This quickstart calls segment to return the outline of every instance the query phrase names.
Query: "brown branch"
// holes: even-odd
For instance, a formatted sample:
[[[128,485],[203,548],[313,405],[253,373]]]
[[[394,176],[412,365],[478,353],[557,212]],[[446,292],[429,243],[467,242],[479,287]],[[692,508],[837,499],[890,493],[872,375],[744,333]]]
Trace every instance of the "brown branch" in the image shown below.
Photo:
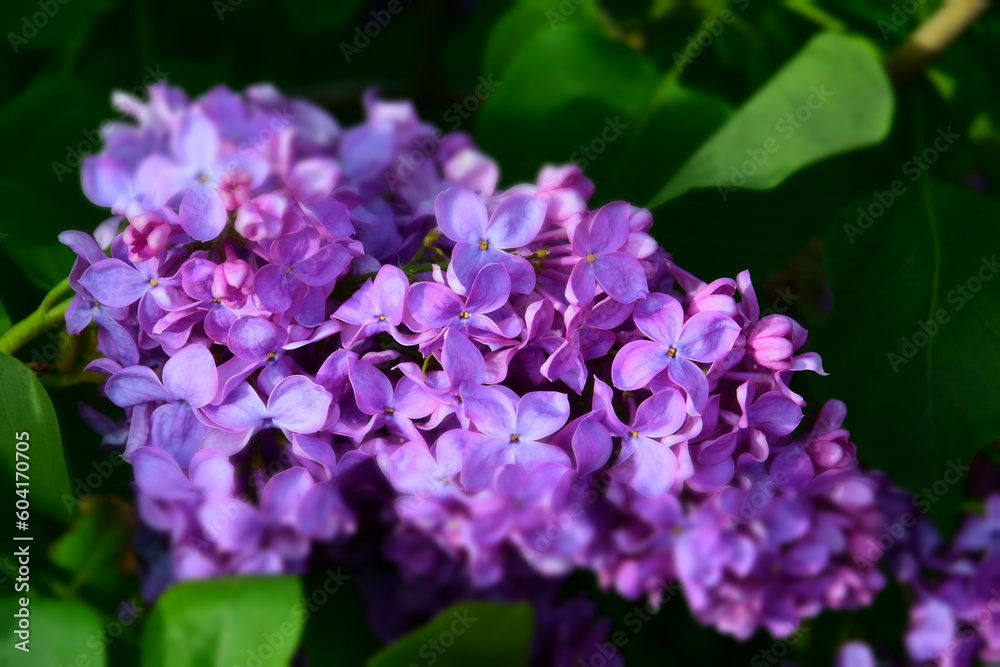
[[[886,65],[893,82],[898,86],[912,80],[925,70],[928,66],[969,28],[991,6],[991,0],[946,0],[942,6],[927,20],[916,29],[909,37],[889,58]]]

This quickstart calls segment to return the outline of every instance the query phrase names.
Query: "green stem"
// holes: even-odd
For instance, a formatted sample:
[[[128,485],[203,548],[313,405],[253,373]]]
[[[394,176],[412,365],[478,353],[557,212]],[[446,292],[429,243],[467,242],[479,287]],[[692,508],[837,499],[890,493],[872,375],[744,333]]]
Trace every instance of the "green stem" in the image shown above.
[[[40,335],[63,324],[66,311],[72,300],[68,299],[50,309],[46,310],[40,308],[23,320],[15,324],[0,337],[0,352],[12,355],[26,344]]]
[[[36,311],[48,312],[71,287],[68,278],[60,282],[50,291],[45,296]]]

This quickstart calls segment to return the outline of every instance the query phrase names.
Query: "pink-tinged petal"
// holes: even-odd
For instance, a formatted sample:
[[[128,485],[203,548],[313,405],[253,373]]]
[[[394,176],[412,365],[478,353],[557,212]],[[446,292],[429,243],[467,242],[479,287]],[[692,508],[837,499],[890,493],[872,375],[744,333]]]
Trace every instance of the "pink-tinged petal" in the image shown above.
[[[487,229],[487,237],[490,243],[500,248],[518,248],[530,244],[538,234],[544,222],[546,205],[531,195],[513,195],[503,199],[490,218]]]
[[[245,502],[235,499],[219,499],[214,502],[201,505],[197,512],[199,521],[206,536],[217,548],[227,552],[236,552],[259,543],[263,533],[264,523],[256,508]]]
[[[566,423],[570,410],[568,399],[566,395],[558,392],[533,392],[524,395],[518,403],[516,412],[515,431],[522,439],[531,440],[540,440],[556,432]]]
[[[442,352],[442,366],[454,389],[458,389],[464,384],[478,386],[483,382],[486,370],[485,361],[482,354],[475,345],[459,332],[455,331],[448,331],[445,336],[445,340]]]
[[[213,298],[212,286],[218,265],[206,259],[194,257],[187,260],[181,268],[181,286],[185,293],[192,298],[200,300],[209,300]]]
[[[615,468],[616,475],[622,475],[628,479],[628,484],[639,493],[648,497],[659,497],[669,490],[676,478],[678,464],[674,452],[668,447],[654,440],[642,436],[630,439],[631,457]]]
[[[288,333],[285,329],[274,324],[268,320],[256,317],[245,317],[237,320],[231,325],[228,334],[228,346],[236,357],[248,361],[260,361],[268,358],[269,354],[278,354],[288,341]]]
[[[477,245],[486,238],[486,230],[488,222],[488,216],[486,207],[481,198],[468,190],[457,188],[451,188],[439,194],[435,201],[435,213],[438,224],[445,236],[456,242],[464,242]]]
[[[708,381],[703,371],[691,361],[678,357],[668,366],[668,376],[672,381],[686,390],[689,394],[691,405],[699,412],[704,406],[708,399],[709,387]]]
[[[132,196],[132,178],[128,171],[115,159],[109,156],[98,155],[85,157],[81,171],[83,191],[89,200],[99,206],[106,208],[114,206],[120,199]]]
[[[508,438],[515,433],[515,409],[509,398],[500,391],[491,387],[478,386],[467,387],[462,396],[464,413],[481,432],[500,438]]]
[[[759,429],[772,436],[781,436],[789,434],[797,428],[803,417],[802,408],[792,400],[780,392],[772,391],[761,395],[753,404],[748,413],[749,422],[754,427]]]
[[[393,388],[388,378],[374,366],[365,362],[352,360],[348,365],[350,382],[354,391],[356,402],[361,411],[369,415],[378,415],[384,413],[385,408],[389,407],[392,400]]]
[[[317,484],[307,492],[300,505],[298,525],[303,534],[321,541],[329,540],[339,533],[350,533],[356,529],[356,521],[340,496],[336,484],[331,480]]]
[[[457,314],[463,310],[462,300],[448,287],[436,283],[426,282],[421,282],[413,285],[410,289],[407,297],[409,312],[413,318],[424,330],[446,326],[456,318]]]
[[[390,454],[384,452],[378,455],[377,462],[389,481],[398,493],[428,496],[447,489],[448,485],[434,458],[423,444],[416,442],[407,442]]]
[[[228,457],[218,450],[210,449],[201,449],[192,456],[189,468],[189,475],[192,482],[208,497],[223,497],[232,495],[235,489],[234,468]]]
[[[633,312],[633,316],[636,326],[649,338],[666,346],[676,346],[682,331],[684,312],[680,303],[674,297],[661,293],[652,293],[637,304]]]
[[[293,270],[294,275],[302,282],[311,286],[323,286],[335,280],[344,273],[350,264],[352,258],[350,252],[343,246],[339,244],[333,244],[319,250],[310,257],[295,264]]]
[[[508,301],[511,289],[511,280],[505,267],[499,264],[488,264],[482,268],[476,276],[466,298],[466,312],[488,314],[498,309]]]
[[[647,294],[648,288],[645,273],[639,261],[634,257],[625,253],[617,252],[597,257],[593,265],[594,275],[597,282],[607,294],[618,301],[625,303],[637,302]]]
[[[118,259],[108,258],[95,263],[84,272],[80,279],[80,284],[102,304],[115,308],[128,307],[152,288],[151,282],[133,267]]]
[[[218,388],[219,379],[213,356],[207,348],[199,345],[191,345],[184,348],[165,363],[163,369],[163,383],[166,389],[176,397],[185,401],[194,408],[200,408],[212,401]]]
[[[257,272],[255,284],[256,294],[262,306],[272,313],[284,313],[292,304],[292,295],[289,284],[290,280],[285,272],[281,267],[274,265],[267,265]]]
[[[158,500],[173,501],[182,500],[194,497],[197,492],[189,479],[185,476],[177,462],[166,452],[154,447],[141,447],[131,454],[131,460],[134,470],[136,484],[143,493]]]
[[[659,438],[674,434],[682,427],[688,416],[685,407],[685,399],[678,390],[668,389],[656,393],[642,403],[637,410],[632,428],[645,436],[652,438]]]
[[[214,124],[206,117],[200,113],[192,112],[185,116],[178,129],[171,137],[171,146],[174,156],[181,162],[200,172],[208,172],[214,164],[217,158],[219,150],[219,134]]]
[[[84,260],[86,266],[94,264],[107,258],[107,257],[92,235],[80,231],[72,230],[68,230],[58,234],[58,240],[64,245],[70,248],[80,259]]]
[[[508,446],[513,453],[513,462],[526,470],[531,470],[538,466],[548,463],[553,463],[568,469],[571,465],[571,461],[567,453],[557,446],[531,441],[527,442],[512,443]]]
[[[151,414],[150,425],[149,444],[170,453],[182,468],[187,468],[192,457],[202,445],[209,428],[200,422],[190,406],[178,403],[169,403],[158,407]]]
[[[487,256],[493,254],[483,250],[479,246],[464,242],[458,242],[452,250],[451,262],[448,269],[449,273],[453,273],[463,288],[467,291],[471,287],[476,275],[483,266],[488,263]],[[502,260],[493,258],[494,263]]]
[[[100,327],[98,334],[98,351],[115,360],[124,366],[136,365],[139,360],[139,351],[133,335],[119,323],[111,318],[103,309],[99,309],[95,319]]]
[[[407,292],[409,288],[409,282],[404,272],[398,267],[391,265],[385,265],[379,271],[374,279],[372,296],[377,311],[377,315],[385,317],[387,321],[394,325],[398,325],[402,319]]]
[[[616,355],[612,365],[612,380],[616,388],[627,390],[632,390],[645,387],[649,384],[650,380],[670,364],[671,360],[666,347],[658,342],[648,341],[634,341],[625,345]]]
[[[294,525],[299,505],[305,495],[315,484],[310,474],[304,468],[296,467],[279,472],[268,480],[261,494],[260,507],[265,516],[273,521],[290,525]]]
[[[335,238],[345,238],[352,235],[355,231],[351,219],[351,212],[345,204],[335,199],[331,198],[314,203],[302,205],[305,211],[319,222],[323,229]]]
[[[612,442],[610,434],[600,422],[599,413],[592,413],[591,415],[581,420],[572,438],[572,449],[576,459],[577,469],[580,474],[586,474],[597,470],[607,463],[612,453]]]
[[[619,201],[607,204],[597,211],[589,226],[589,235],[591,251],[597,254],[615,253],[623,247],[627,241],[630,232],[629,219],[631,208],[628,203]]]
[[[268,401],[268,416],[272,418],[276,425],[293,433],[310,434],[319,431],[324,425],[332,400],[331,395],[321,386],[304,376],[292,376],[281,381],[275,388]]]
[[[141,204],[149,209],[157,209],[163,207],[171,198],[191,185],[193,174],[189,165],[182,165],[175,163],[165,156],[160,154],[154,154],[142,160],[133,177],[133,191],[137,198],[141,197]]]
[[[163,385],[152,369],[144,366],[131,366],[116,373],[109,379],[105,387],[105,391],[109,399],[119,407],[130,407],[144,403],[156,401],[169,401],[173,398]]]
[[[696,361],[711,363],[731,349],[740,333],[740,326],[729,317],[716,311],[708,311],[695,314],[684,325],[676,347],[684,357]]]
[[[592,302],[596,291],[596,282],[594,264],[583,259],[575,264],[571,272],[566,291],[567,300],[584,307]]]
[[[519,294],[528,294],[534,289],[536,282],[536,276],[534,268],[529,261],[522,257],[497,251],[493,253],[486,251],[484,261],[486,263],[501,262],[509,275],[511,284],[510,291]]]
[[[228,215],[223,200],[213,185],[205,183],[196,183],[190,187],[184,196],[180,206],[178,216],[181,227],[193,238],[200,241],[206,241],[216,239],[224,228],[227,220]]]
[[[297,162],[287,180],[287,184],[295,199],[307,203],[319,202],[329,196],[336,186],[341,176],[340,168],[335,161],[325,158],[308,158]]]
[[[807,352],[793,358],[789,370],[797,371],[804,370],[809,370],[815,372],[820,375],[824,376],[828,375],[824,370],[822,364],[822,360],[819,354],[815,352]]]
[[[476,492],[492,486],[494,473],[505,465],[514,463],[514,454],[507,440],[487,435],[468,433],[463,454],[462,475],[462,484],[471,492]]]
[[[398,380],[393,397],[393,404],[396,412],[410,419],[419,419],[430,415],[441,402],[432,395],[420,384],[405,376]]]
[[[202,411],[211,421],[223,428],[241,431],[258,427],[267,418],[267,410],[263,402],[256,392],[246,382],[242,382],[232,390],[221,404],[205,406]]]

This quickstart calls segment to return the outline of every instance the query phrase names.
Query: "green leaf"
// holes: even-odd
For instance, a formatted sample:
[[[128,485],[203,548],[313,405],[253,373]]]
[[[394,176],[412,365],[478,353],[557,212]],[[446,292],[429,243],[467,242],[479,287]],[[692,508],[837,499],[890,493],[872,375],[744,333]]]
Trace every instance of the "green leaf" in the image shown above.
[[[42,77],[33,82],[15,101],[0,112],[0,141],[21,158],[0,165],[0,196],[5,201],[4,230],[9,234],[1,246],[32,283],[46,291],[63,279],[72,266],[73,254],[56,239],[59,233],[69,228],[91,230],[108,214],[86,200],[81,191],[78,167],[82,155],[99,150],[101,118],[114,118],[107,105],[85,84],[69,77]],[[66,113],[67,105],[72,107],[73,113]]]
[[[462,667],[468,665],[480,667],[512,667],[529,664],[533,623],[531,607],[526,603],[510,605],[481,602],[466,602],[454,605],[443,612],[431,622],[384,649],[367,663],[369,667],[408,667],[413,664],[434,664],[440,667]]]
[[[505,179],[533,178],[545,162],[577,161],[600,183],[600,171],[610,174],[615,168],[615,156],[625,148],[624,135],[648,105],[659,85],[659,75],[651,62],[623,44],[597,35],[589,30],[567,24],[538,34],[518,54],[499,81],[499,85],[476,117],[477,135],[485,151],[494,156],[503,167]],[[589,147],[597,152],[589,157],[581,150]]]
[[[104,667],[106,663],[106,649],[101,640],[102,625],[99,617],[93,610],[79,603],[59,601],[32,596],[28,608],[30,625],[29,652],[20,651],[14,644],[23,640],[15,632],[19,620],[12,615],[20,609],[19,598],[0,598],[0,606],[4,611],[0,625],[4,640],[0,646],[0,664],[24,667],[50,667],[58,665],[88,665],[92,667]]]
[[[662,185],[664,179],[676,172],[687,158],[731,116],[733,109],[728,102],[711,94],[682,85],[674,75],[664,81],[655,99],[642,118],[628,133],[626,139],[627,148],[620,162],[625,167],[617,170],[608,186],[608,190],[614,198],[630,201],[648,201]]]
[[[286,0],[284,4],[287,13],[293,24],[297,29],[307,32],[325,32],[334,30],[344,24],[357,15],[366,4],[361,0],[339,0],[335,2],[326,2],[314,0]],[[374,20],[370,14],[359,18],[359,25]],[[398,6],[403,7],[403,0],[396,0]]]
[[[49,554],[53,562],[72,573],[75,586],[88,585],[102,593],[111,594],[120,589],[130,573],[130,559],[127,555],[131,534],[127,523],[130,519],[128,506],[121,501],[110,497],[99,497],[80,503],[80,515],[69,531],[51,546]]]
[[[494,25],[484,51],[482,71],[500,77],[522,48],[534,37],[541,33],[556,30],[565,25],[573,25],[599,34],[603,26],[600,11],[595,0],[582,0],[578,3],[567,4],[564,0],[522,0],[503,15]],[[572,7],[572,12],[566,12],[565,7]]]
[[[0,333],[1,333],[9,329],[12,323],[8,313],[2,301],[0,301]]]
[[[834,155],[874,144],[884,139],[890,129],[894,102],[889,80],[875,51],[855,39],[830,33],[817,36],[742,107],[685,164],[653,200],[652,207],[677,197],[693,188],[712,187],[728,192],[738,189],[765,189],[773,187],[801,168]]]
[[[302,594],[300,580],[292,577],[234,577],[230,578],[184,582],[169,589],[156,604],[143,637],[143,664],[153,667],[230,667],[235,664],[246,664],[252,656],[259,667],[288,665],[295,652],[302,632],[303,619],[308,613],[301,600]]]
[[[5,27],[5,42],[19,55],[26,49],[59,47],[71,52],[75,42],[84,38],[99,18],[114,6],[114,0],[86,0],[79,2],[72,0],[50,2],[46,0],[5,0],[0,11],[0,19]]]
[[[815,334],[812,346],[821,353],[830,376],[814,383],[823,393],[844,399],[849,408],[848,424],[862,459],[886,471],[903,487],[923,492],[933,515],[947,526],[961,501],[964,479],[956,479],[955,464],[968,465],[974,453],[1000,436],[1000,383],[1000,266],[992,249],[982,240],[997,237],[1000,205],[971,191],[933,183],[926,175],[915,185],[909,178],[897,180],[898,195],[888,189],[881,194],[882,204],[871,196],[854,204],[831,223],[824,247],[835,302],[831,317]],[[938,480],[948,485],[945,493],[926,490]]]
[[[67,521],[76,504],[71,494],[70,484],[63,452],[57,419],[48,395],[32,371],[16,359],[0,352],[0,437],[4,444],[0,449],[5,487],[25,478],[16,476],[19,462],[22,472],[24,468],[24,457],[19,458],[15,444],[21,441],[29,443],[26,453],[28,468],[24,473],[28,478],[28,498],[31,511],[41,511],[63,522]]]

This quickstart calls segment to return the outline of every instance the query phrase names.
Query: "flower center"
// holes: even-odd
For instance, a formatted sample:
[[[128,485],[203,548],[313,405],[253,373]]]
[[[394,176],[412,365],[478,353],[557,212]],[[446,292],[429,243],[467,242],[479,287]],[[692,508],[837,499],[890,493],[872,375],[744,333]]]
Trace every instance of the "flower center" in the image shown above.
[[[512,434],[510,437],[510,443],[514,443],[515,444],[519,442],[520,442],[520,435],[518,434]]]
[[[391,415],[395,413],[395,409],[391,407],[386,407],[385,409],[384,407],[384,412],[389,415]]]
[[[150,279],[149,282],[153,287],[154,287],[158,286],[158,282],[154,279]]]
[[[292,266],[288,266],[285,272],[286,275],[290,273],[291,272],[293,268]]]
[[[672,346],[668,349],[667,353],[669,357],[674,358],[675,358],[677,354],[677,349]]]
[[[470,317],[470,313],[466,311],[461,311],[458,316],[462,319],[469,319]]]
[[[486,240],[481,240],[479,246],[480,250],[485,250],[489,249],[489,242]]]
[[[597,260],[596,259],[595,255],[592,253],[588,253],[586,256],[586,261],[589,263],[593,263]]]
[[[268,352],[267,355],[266,354],[268,360],[273,360],[277,357],[276,356],[274,352]]]
[[[639,432],[635,430],[633,430],[629,432],[630,437],[634,438],[639,436]]]
[[[378,320],[381,321],[385,321],[387,320],[386,316],[382,315],[378,315]]]

